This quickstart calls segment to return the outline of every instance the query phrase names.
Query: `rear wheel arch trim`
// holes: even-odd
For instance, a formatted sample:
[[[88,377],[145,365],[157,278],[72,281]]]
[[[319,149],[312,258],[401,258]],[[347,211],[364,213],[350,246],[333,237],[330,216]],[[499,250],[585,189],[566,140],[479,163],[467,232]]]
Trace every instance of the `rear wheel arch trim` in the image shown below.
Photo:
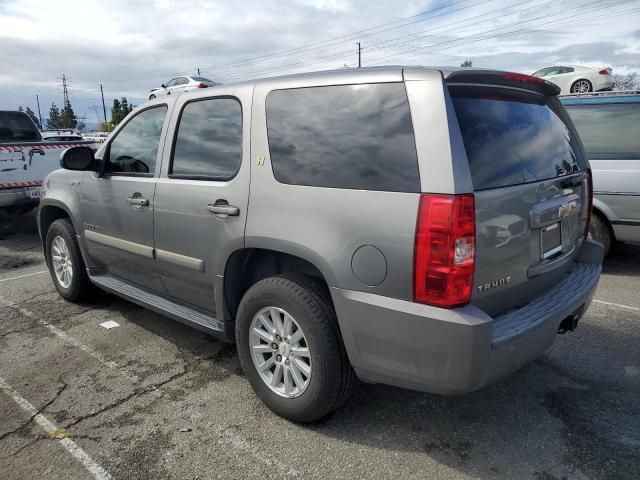
[[[234,320],[242,296],[251,286],[264,278],[284,273],[299,273],[318,278],[329,288],[331,284],[326,272],[318,266],[316,262],[297,254],[270,248],[248,247],[235,250],[228,256],[225,263],[223,280],[220,286],[223,290],[219,298],[223,304],[217,306],[218,312],[224,312],[224,320]],[[294,262],[300,261],[304,265],[311,267],[311,271],[285,269],[281,272],[266,263],[277,257]],[[263,263],[266,267],[264,271],[248,277],[244,275],[235,276],[239,266],[243,272],[251,262]],[[247,283],[241,283],[243,279]],[[241,282],[238,289],[238,281]]]

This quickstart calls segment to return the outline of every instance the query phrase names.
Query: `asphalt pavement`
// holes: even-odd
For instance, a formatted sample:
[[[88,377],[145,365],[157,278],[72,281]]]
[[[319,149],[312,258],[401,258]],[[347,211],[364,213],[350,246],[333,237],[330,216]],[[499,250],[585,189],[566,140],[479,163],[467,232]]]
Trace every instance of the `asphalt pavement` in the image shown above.
[[[376,385],[360,384],[346,406],[322,421],[307,426],[294,424],[274,415],[259,401],[242,374],[235,348],[157,314],[111,295],[103,294],[90,304],[70,304],[58,297],[46,269],[32,214],[15,219],[0,217],[0,479],[81,479],[338,478],[424,478],[451,479],[484,478],[549,480],[560,479],[639,479],[640,471],[640,245],[619,245],[607,260],[594,302],[575,332],[558,336],[554,346],[541,358],[499,383],[462,397],[443,397]],[[108,330],[99,324],[111,320],[120,325]]]

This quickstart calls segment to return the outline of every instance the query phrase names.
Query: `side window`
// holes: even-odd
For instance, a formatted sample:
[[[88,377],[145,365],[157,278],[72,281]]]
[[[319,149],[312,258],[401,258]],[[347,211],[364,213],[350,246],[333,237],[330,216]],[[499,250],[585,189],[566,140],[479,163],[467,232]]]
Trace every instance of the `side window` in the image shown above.
[[[575,125],[589,159],[640,159],[640,103],[629,103],[625,104],[600,104],[567,106],[566,108]]]
[[[184,77],[180,77],[177,81],[176,85],[184,85],[188,84],[189,81],[188,78]]]
[[[405,87],[401,82],[304,88],[272,91],[266,98],[266,112],[269,147],[274,177],[281,183],[322,187],[404,192],[420,192],[420,182],[413,127]]]
[[[562,67],[561,72],[562,73],[572,73],[574,72],[574,68],[572,67]]]
[[[177,83],[177,79],[173,79],[171,80],[165,84],[165,87],[171,87],[176,85]]]
[[[186,104],[181,114],[175,141],[172,163],[169,174],[170,178],[184,178],[218,180],[224,181],[232,178],[239,170],[242,158],[242,113],[241,104],[236,99],[228,98],[215,98],[190,102]]]
[[[110,144],[104,173],[121,174],[139,174],[154,175],[156,160],[162,128],[167,111],[167,105],[163,105],[142,111],[134,117],[119,131]]]

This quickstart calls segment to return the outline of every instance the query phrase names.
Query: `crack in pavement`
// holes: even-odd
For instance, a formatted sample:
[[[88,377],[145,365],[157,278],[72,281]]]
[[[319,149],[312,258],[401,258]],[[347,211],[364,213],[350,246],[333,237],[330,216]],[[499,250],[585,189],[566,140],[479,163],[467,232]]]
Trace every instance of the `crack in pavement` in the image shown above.
[[[167,379],[161,382],[147,386],[143,388],[137,388],[130,394],[98,410],[82,416],[78,417],[66,425],[65,428],[68,429],[84,421],[102,414],[107,411],[115,408],[127,402],[133,398],[158,390],[163,386],[191,372],[187,366],[183,366],[182,372],[177,373],[171,376]]]
[[[53,294],[55,292],[49,291],[48,292],[40,293],[34,295],[22,301],[8,305],[6,305],[0,306],[0,308],[13,308],[22,305],[27,302],[34,300],[34,299],[42,296],[49,295]]]
[[[36,328],[40,326],[36,324],[31,326],[20,329],[14,330],[0,334],[0,338],[4,338],[4,337],[9,335],[26,331]]]
[[[45,403],[43,406],[36,410],[29,418],[16,428],[10,431],[0,435],[0,441],[4,440],[4,439],[13,434],[14,434],[30,425],[35,417],[43,412],[48,407],[53,404],[66,389],[68,384],[60,379],[57,382],[62,384],[62,387],[58,389],[53,398]]]

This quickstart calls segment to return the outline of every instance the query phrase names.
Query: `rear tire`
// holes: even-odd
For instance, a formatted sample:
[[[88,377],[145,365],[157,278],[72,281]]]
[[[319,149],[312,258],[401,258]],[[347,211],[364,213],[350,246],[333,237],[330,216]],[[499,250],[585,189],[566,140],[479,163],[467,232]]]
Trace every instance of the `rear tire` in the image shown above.
[[[318,420],[342,406],[349,396],[356,381],[355,374],[348,360],[340,334],[336,317],[329,294],[321,284],[310,277],[292,274],[272,277],[259,281],[248,290],[241,300],[236,320],[236,340],[240,361],[247,377],[258,396],[273,412],[292,421],[306,423]],[[299,359],[305,359],[304,369],[293,370]],[[293,325],[292,330],[278,329],[278,321],[282,325]],[[259,371],[257,366],[269,364],[268,368]],[[290,381],[288,391],[285,384],[288,373]],[[297,354],[306,350],[306,357],[302,358]],[[295,336],[303,341],[294,345]],[[262,334],[255,336],[255,328],[259,329]]]
[[[48,267],[55,287],[64,299],[71,302],[78,302],[88,299],[90,294],[94,292],[95,288],[88,277],[78,244],[75,231],[69,219],[63,218],[53,222],[48,229],[46,237],[46,255]]]
[[[609,253],[613,242],[613,234],[606,220],[602,216],[602,215],[594,211],[592,215],[590,230],[591,237],[598,242],[602,243],[604,246],[604,254],[606,257]]]
[[[149,100],[152,100],[156,98],[157,97],[153,94],[149,96]]]
[[[580,79],[573,83],[570,90],[572,94],[577,94],[588,93],[593,91],[593,87],[590,81],[584,79]]]

